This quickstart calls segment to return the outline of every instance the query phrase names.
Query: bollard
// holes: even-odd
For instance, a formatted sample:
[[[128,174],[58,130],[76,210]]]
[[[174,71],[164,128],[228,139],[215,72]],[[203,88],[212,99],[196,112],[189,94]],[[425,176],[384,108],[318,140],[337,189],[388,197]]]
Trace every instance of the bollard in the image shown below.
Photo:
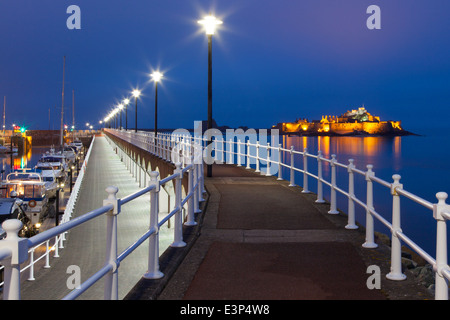
[[[365,177],[366,182],[367,180],[367,188],[366,207],[367,205],[366,214],[366,237],[365,242],[362,246],[365,248],[377,248],[378,246],[374,241],[374,220],[372,215],[368,209],[374,209],[373,204],[373,183],[371,179],[375,174],[372,170],[373,166],[371,165],[367,165],[367,171]]]
[[[448,194],[444,192],[440,192],[436,194],[436,198],[438,199],[438,203],[433,205],[433,216],[437,222],[436,249],[436,261],[434,269],[435,273],[435,300],[448,300],[448,281],[441,272],[445,269],[449,270],[448,269],[447,250],[447,234],[446,219],[443,215],[444,212],[450,213],[450,205],[446,204],[446,199],[448,198]]]
[[[177,211],[174,216],[174,240],[170,246],[173,247],[183,247],[187,244],[183,241],[182,222],[182,204],[181,206],[182,198],[182,174],[181,163],[176,163],[176,168],[174,172],[177,175],[175,179],[175,207]]]
[[[152,171],[150,175],[149,187],[154,185],[154,187],[150,192],[150,221],[149,230],[154,232],[150,235],[149,240],[148,270],[143,276],[143,278],[148,279],[161,279],[164,275],[159,269],[159,230],[158,223],[159,203],[160,181],[158,172]]]
[[[400,197],[398,193],[397,194],[397,189],[401,189],[404,187],[399,182],[402,177],[397,174],[392,177],[394,181],[391,186],[391,195],[393,196],[392,215],[391,245],[391,265],[390,272],[385,277],[390,280],[400,281],[406,279],[406,276],[402,273],[401,254],[401,242],[398,237],[397,232],[401,232],[401,228],[400,201]]]
[[[345,228],[350,230],[354,229],[358,229],[358,227],[355,222],[355,209],[354,200],[351,198],[355,196],[354,191],[354,175],[353,170],[355,167],[353,163],[354,161],[353,159],[349,159],[349,164],[347,169],[349,176],[349,184],[348,195],[349,193],[348,202],[348,222]]]
[[[308,186],[308,169],[307,154],[307,149],[305,146],[303,154],[303,188],[302,193],[310,193]]]
[[[322,176],[322,161],[321,156],[322,158],[322,153],[319,149],[317,158],[318,164],[318,169],[317,196],[317,200],[314,202],[319,203],[324,203],[323,195]]]
[[[120,205],[117,197],[118,187],[110,186],[105,189],[108,194],[108,198],[103,201],[103,206],[112,204],[114,208],[106,213],[107,224],[106,255],[105,264],[109,264],[112,265],[113,269],[105,275],[104,298],[106,300],[118,300],[118,267],[119,267],[117,259],[117,216],[120,212]]]

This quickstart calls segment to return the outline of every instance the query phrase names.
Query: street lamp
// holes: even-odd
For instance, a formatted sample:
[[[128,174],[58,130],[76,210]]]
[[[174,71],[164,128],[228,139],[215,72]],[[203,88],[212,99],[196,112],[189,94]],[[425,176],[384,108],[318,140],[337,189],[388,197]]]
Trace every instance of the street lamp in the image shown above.
[[[126,98],[126,99],[123,100],[123,103],[125,107],[125,129],[127,132],[127,107],[130,101],[130,100]]]
[[[199,24],[203,25],[207,36],[208,36],[208,122],[207,127],[208,125],[208,130],[212,128],[212,37],[215,33],[217,26],[224,23],[211,15],[206,17],[202,20],[198,21]],[[207,167],[207,176],[212,178],[212,165],[209,164]],[[207,137],[210,144],[211,142],[211,137]]]
[[[155,123],[154,130],[155,138],[157,135],[157,98],[158,82],[162,79],[163,75],[163,74],[157,71],[156,71],[151,74],[151,76],[152,78],[155,83]]]
[[[139,90],[135,89],[132,93],[135,98],[135,132],[137,132],[137,100],[141,93]]]

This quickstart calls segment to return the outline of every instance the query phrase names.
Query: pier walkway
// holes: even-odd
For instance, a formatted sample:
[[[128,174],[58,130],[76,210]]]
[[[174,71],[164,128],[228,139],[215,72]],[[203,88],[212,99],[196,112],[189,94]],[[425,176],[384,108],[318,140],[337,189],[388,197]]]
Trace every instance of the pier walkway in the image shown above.
[[[385,279],[390,267],[390,250],[380,243],[378,249],[365,249],[361,247],[365,236],[362,230],[347,230],[343,227],[347,224],[346,215],[328,215],[329,205],[315,203],[315,195],[301,193],[301,187],[289,187],[287,181],[282,181],[231,165],[214,165],[212,178],[205,178],[205,187],[208,193],[203,219],[198,231],[199,236],[180,265],[162,263],[161,272],[174,275],[169,279],[153,280],[142,279],[125,299],[194,300],[258,300],[373,299],[433,299],[425,289],[416,283],[412,274],[405,281],[397,282]],[[373,273],[366,273],[369,265],[380,266],[381,289],[368,290],[366,282]]]
[[[65,285],[70,274],[67,273],[67,268],[72,265],[79,266],[81,270],[82,281],[96,272],[105,262],[106,218],[92,220],[70,231],[66,237],[65,248],[59,251],[60,258],[52,258],[51,268],[39,270],[36,274],[36,281],[25,281],[22,286],[22,300],[60,300],[71,291]],[[72,219],[100,207],[107,196],[105,188],[112,185],[119,187],[118,197],[123,197],[140,189],[138,183],[134,179],[103,136],[97,136],[95,140],[75,210]],[[118,221],[120,228],[118,243],[119,250],[122,250],[148,229],[148,215],[150,204],[149,197],[142,197],[135,200],[132,205],[125,205]],[[119,299],[122,299],[140,278],[147,268],[147,246],[141,246],[121,264],[119,278]],[[103,299],[103,281],[100,281],[77,299]]]
[[[202,211],[195,220],[199,222],[196,227],[185,227],[184,239],[188,245],[184,248],[170,248],[161,255],[160,270],[166,275],[162,279],[152,280],[142,278],[148,267],[148,246],[142,245],[121,263],[119,271],[119,299],[136,300],[318,300],[326,299],[341,300],[368,299],[433,299],[426,289],[415,282],[414,277],[406,269],[407,279],[399,282],[385,279],[390,267],[390,250],[380,242],[377,249],[361,248],[365,235],[362,229],[348,230],[344,228],[347,222],[345,214],[328,215],[329,204],[315,204],[316,195],[302,193],[301,187],[289,187],[289,182],[270,177],[232,165],[214,165],[212,178],[205,178],[205,200],[201,207]],[[95,219],[70,231],[59,258],[53,259],[51,268],[41,270],[37,273],[35,281],[24,283],[22,287],[22,299],[61,299],[71,291],[64,286],[68,277],[67,268],[72,265],[79,266],[84,280],[101,268],[105,260],[106,219]],[[141,189],[126,167],[103,136],[98,136],[95,141],[73,218],[101,206],[106,196],[105,190],[106,186],[115,186],[119,188],[118,199]],[[150,204],[149,197],[142,197],[125,206],[118,217],[118,248],[120,252],[148,229]],[[373,265],[380,267],[381,289],[368,290],[367,281],[372,274],[367,272],[367,267]],[[103,299],[103,280],[83,294],[77,299]]]

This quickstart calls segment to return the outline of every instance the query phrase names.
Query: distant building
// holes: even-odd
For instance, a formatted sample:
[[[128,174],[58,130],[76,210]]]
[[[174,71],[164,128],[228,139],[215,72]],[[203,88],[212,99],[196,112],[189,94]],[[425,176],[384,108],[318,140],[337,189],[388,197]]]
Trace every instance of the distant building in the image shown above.
[[[294,122],[284,123],[280,123],[272,127],[279,129],[281,133],[295,133],[304,135],[331,134],[339,135],[364,134],[370,134],[374,135],[383,134],[390,134],[403,133],[403,130],[401,126],[401,121],[381,121],[380,117],[371,115],[364,106],[354,110],[348,111],[339,116],[334,116],[328,115],[322,116],[321,120],[315,120],[309,121],[306,119],[298,119]]]

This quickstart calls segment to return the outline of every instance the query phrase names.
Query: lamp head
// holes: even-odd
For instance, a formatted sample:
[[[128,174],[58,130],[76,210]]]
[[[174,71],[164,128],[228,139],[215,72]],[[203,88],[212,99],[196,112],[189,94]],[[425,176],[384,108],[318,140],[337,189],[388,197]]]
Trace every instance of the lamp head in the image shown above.
[[[150,75],[155,82],[159,82],[162,79],[163,75],[163,74],[157,71],[154,72]]]
[[[223,23],[222,21],[211,15],[204,17],[203,20],[198,21],[198,23],[203,25],[205,29],[205,31],[207,35],[212,35],[214,34],[217,27],[219,25]]]
[[[135,98],[139,97],[141,93],[139,90],[135,89],[132,93]]]
[[[123,103],[126,105],[128,105],[130,101],[130,100],[126,98],[126,99],[123,100]]]

